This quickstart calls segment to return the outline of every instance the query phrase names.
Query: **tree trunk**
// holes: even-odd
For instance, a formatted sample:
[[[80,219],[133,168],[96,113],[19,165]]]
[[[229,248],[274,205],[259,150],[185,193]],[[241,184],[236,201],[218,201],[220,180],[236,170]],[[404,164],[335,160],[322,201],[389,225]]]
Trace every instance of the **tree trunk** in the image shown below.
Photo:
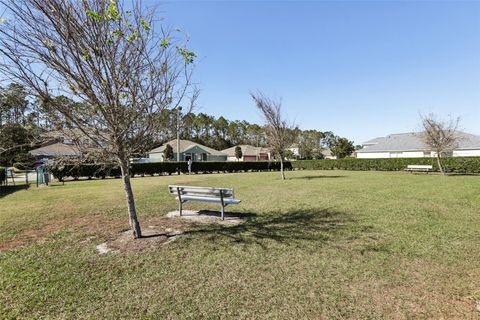
[[[445,173],[442,166],[440,158],[440,153],[437,152],[437,163],[440,171],[442,175],[445,175]]]
[[[134,198],[130,180],[128,161],[121,160],[121,166],[120,164],[122,177],[125,192],[129,218],[129,224],[132,229],[134,238],[136,239],[142,236],[140,224],[137,216]]]
[[[283,180],[285,180],[284,168],[283,157],[280,157],[280,168],[282,179]]]

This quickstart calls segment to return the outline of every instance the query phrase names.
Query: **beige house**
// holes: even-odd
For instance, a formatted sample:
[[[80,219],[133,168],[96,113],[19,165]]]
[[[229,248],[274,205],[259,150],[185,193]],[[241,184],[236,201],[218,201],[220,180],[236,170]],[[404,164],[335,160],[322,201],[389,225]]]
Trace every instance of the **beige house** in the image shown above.
[[[337,159],[337,157],[332,155],[332,153],[330,149],[325,149],[321,151],[321,152],[325,159]]]
[[[239,145],[242,151],[242,157],[239,159],[236,158],[235,152],[236,146],[223,150],[221,151],[227,155],[227,161],[266,161],[271,160],[271,153],[269,149],[261,147],[257,147],[249,145]]]
[[[227,156],[225,153],[200,144],[189,140],[179,140],[179,145],[180,157],[179,161],[187,161],[191,159],[193,161],[227,161]],[[159,147],[152,150],[148,153],[149,162],[161,161],[165,161],[163,153],[167,145],[171,146],[173,150],[173,161],[177,161],[177,140],[175,139],[166,143]]]
[[[44,159],[56,158],[63,157],[78,157],[82,154],[78,147],[72,144],[68,144],[60,142],[56,142],[48,145],[45,145],[39,148],[28,151],[32,156],[39,160]]]
[[[57,130],[44,133],[42,136],[43,144],[38,148],[29,151],[30,154],[38,160],[59,158],[64,157],[78,157],[82,156],[82,152],[87,151],[85,150],[93,151],[97,149],[97,145],[92,142],[80,129],[69,129],[61,131]]]

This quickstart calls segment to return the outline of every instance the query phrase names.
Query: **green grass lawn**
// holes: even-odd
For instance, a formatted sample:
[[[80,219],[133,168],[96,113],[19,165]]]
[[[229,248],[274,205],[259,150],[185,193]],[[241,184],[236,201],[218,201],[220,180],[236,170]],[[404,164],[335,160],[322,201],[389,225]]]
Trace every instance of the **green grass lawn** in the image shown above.
[[[281,181],[278,173],[251,173],[135,178],[133,184],[142,227],[173,223],[162,216],[178,207],[174,198],[168,194],[166,186],[171,183],[234,188],[242,204],[226,208],[242,215],[246,223],[237,226],[195,225],[177,241],[151,248],[98,255],[96,245],[114,238],[128,227],[121,180],[79,181],[37,189],[19,190],[0,198],[0,318],[150,318],[161,319],[208,318],[257,319],[262,318],[285,319],[298,318],[321,319],[452,318],[477,319],[480,314],[475,307],[480,298],[480,177],[465,176],[416,175],[397,173],[328,171],[298,171],[287,173],[288,181]],[[187,209],[218,209],[214,205],[199,203],[186,204]]]

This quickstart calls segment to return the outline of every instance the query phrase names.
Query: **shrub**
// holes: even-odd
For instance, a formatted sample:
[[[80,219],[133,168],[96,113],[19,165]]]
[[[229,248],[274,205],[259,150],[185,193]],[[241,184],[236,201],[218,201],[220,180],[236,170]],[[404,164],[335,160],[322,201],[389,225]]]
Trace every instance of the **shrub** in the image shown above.
[[[25,170],[32,169],[36,159],[27,152],[21,152],[16,154],[14,158],[13,167],[14,167],[20,170]]]
[[[156,162],[154,163],[136,163],[131,165],[131,171],[132,175],[144,175],[165,174],[170,174],[175,173],[179,170],[182,172],[188,172],[187,162]]]
[[[434,158],[398,158],[376,159],[367,159],[348,158],[335,160],[334,159],[314,160],[300,160],[292,163],[294,169],[317,170],[331,170],[333,169],[366,171],[366,170],[389,171],[402,171],[409,165],[432,165],[434,171],[439,171],[438,166]],[[480,157],[450,157],[448,158],[443,158],[442,162],[448,172],[459,173],[480,173]]]
[[[5,182],[6,178],[6,168],[0,166],[0,185],[1,185]]]
[[[31,170],[33,168],[31,164],[32,163],[16,162],[13,165],[13,167],[19,170]]]
[[[101,178],[121,175],[119,167],[112,164],[108,165],[92,164],[56,164],[49,167],[50,171],[57,179],[62,180],[68,177],[76,178],[83,177],[91,177]],[[264,171],[276,171],[280,170],[280,163],[276,162],[262,161],[256,162],[192,162],[192,172],[196,173],[200,172],[204,173],[219,172]],[[136,163],[131,165],[131,172],[132,176],[139,175],[171,174],[177,172],[178,170],[184,173],[188,172],[188,167],[187,162],[157,162],[155,163]],[[292,166],[290,162],[285,162],[284,166],[286,170],[291,170]]]
[[[52,173],[54,177],[60,180],[69,177],[75,178],[86,177],[90,178],[94,177],[99,178],[103,178],[111,176],[113,177],[117,177],[121,176],[121,172],[119,167],[115,165],[111,164],[107,165],[103,164],[79,164],[81,165],[73,164],[57,164],[49,167],[50,172]]]

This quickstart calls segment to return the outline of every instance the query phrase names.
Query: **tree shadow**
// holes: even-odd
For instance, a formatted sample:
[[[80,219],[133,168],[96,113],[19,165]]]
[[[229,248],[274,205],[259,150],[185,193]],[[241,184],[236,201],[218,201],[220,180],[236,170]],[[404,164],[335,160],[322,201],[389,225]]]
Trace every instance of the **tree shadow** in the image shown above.
[[[328,176],[320,175],[316,175],[314,176],[310,176],[292,177],[287,178],[293,180],[295,179],[304,180],[320,179],[337,178],[344,178],[348,176],[334,175],[326,175]]]
[[[197,228],[186,232],[187,234],[208,236],[210,240],[214,241],[223,238],[236,243],[247,244],[257,244],[265,248],[266,241],[270,240],[287,245],[295,245],[299,246],[308,243],[324,244],[338,237],[344,229],[354,222],[354,220],[351,215],[341,212],[329,209],[313,209],[311,210],[299,210],[276,214],[268,214],[260,216],[253,213],[243,214],[235,214],[239,216],[247,217],[243,223],[235,225],[216,225],[200,226]]]
[[[18,185],[0,186],[0,198],[4,197],[17,191],[24,190],[28,189],[30,186],[26,184],[20,184],[22,185]]]
[[[247,219],[257,217],[257,215],[253,213],[245,212],[235,212],[229,211],[224,213],[225,220],[226,219],[236,219],[234,218],[243,219]],[[199,210],[198,212],[200,215],[219,218],[220,216],[221,218],[221,212],[219,211],[205,210]],[[228,209],[229,208],[225,209],[228,210]]]
[[[140,239],[144,239],[161,237],[165,237],[169,238],[177,236],[179,234],[175,234],[166,232],[150,232],[146,231],[148,232],[143,232],[141,237],[140,238]]]

